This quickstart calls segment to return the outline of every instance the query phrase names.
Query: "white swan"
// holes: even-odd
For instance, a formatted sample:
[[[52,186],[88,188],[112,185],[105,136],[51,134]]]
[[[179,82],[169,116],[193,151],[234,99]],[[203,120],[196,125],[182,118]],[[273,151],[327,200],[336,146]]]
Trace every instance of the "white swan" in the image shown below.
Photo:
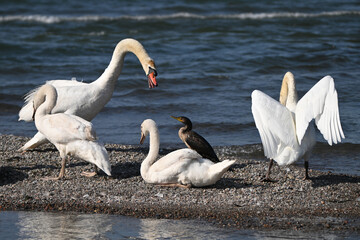
[[[155,122],[150,119],[146,119],[141,125],[141,138],[140,143],[142,144],[146,136],[150,133],[150,146],[148,155],[142,163],[140,172],[143,179],[148,183],[156,184],[166,186],[191,187],[191,186],[200,187],[215,184],[227,170],[236,161],[225,160],[215,164],[211,161],[203,158],[195,151],[191,149],[180,149],[170,153],[156,161],[158,155],[160,143],[158,129]]]
[[[288,72],[284,76],[280,93],[280,103],[258,90],[252,91],[252,113],[263,144],[265,156],[270,158],[270,162],[268,171],[264,180],[270,182],[270,172],[273,162],[273,158],[280,166],[291,164],[303,157],[305,162],[305,179],[309,179],[308,172],[308,167],[309,155],[316,142],[314,125],[312,121],[314,119],[318,128],[330,146],[333,143],[341,142],[341,137],[345,138],[341,125],[339,114],[337,92],[334,85],[333,77],[327,76],[322,79],[316,84],[298,101],[295,80],[292,73]]]
[[[36,127],[49,141],[55,145],[59,152],[62,160],[62,165],[59,176],[56,178],[46,178],[49,179],[60,179],[64,177],[65,171],[66,158],[68,155],[80,158],[94,164],[110,176],[111,168],[106,150],[103,146],[96,142],[96,135],[91,123],[77,116],[63,113],[51,114],[51,110],[55,107],[56,103],[57,95],[56,89],[51,85],[45,84],[37,91],[33,99],[34,113],[34,118]],[[91,176],[95,174],[87,174]]]
[[[51,84],[56,88],[58,95],[57,103],[51,113],[66,113],[78,116],[86,120],[91,121],[102,109],[111,98],[117,81],[122,69],[125,56],[128,52],[134,53],[138,58],[148,78],[149,87],[154,88],[157,84],[155,76],[157,75],[155,64],[153,60],[148,55],[145,49],[137,40],[131,39],[124,39],[118,43],[113,53],[112,59],[102,75],[95,81],[90,83],[84,83],[73,80],[57,80],[47,81],[47,84]],[[29,92],[25,98],[25,104],[19,112],[19,120],[32,121],[33,111],[32,101],[38,89]],[[36,147],[48,141],[46,139],[39,131],[35,136],[22,147],[18,151],[25,151]]]

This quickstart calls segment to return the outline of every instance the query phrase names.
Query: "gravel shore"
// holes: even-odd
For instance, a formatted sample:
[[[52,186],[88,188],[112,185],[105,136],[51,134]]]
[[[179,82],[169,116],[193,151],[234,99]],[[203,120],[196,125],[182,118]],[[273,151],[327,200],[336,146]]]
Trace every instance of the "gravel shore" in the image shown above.
[[[112,178],[102,174],[92,178],[86,178],[79,174],[84,171],[93,171],[93,166],[85,161],[72,158],[67,164],[65,180],[53,181],[43,181],[42,177],[58,176],[60,168],[60,159],[58,151],[49,143],[35,150],[20,154],[17,150],[30,138],[7,135],[0,135],[0,210],[71,211],[93,213],[108,213],[147,218],[160,218],[179,219],[186,218],[207,220],[219,225],[246,229],[295,229],[312,231],[317,230],[343,230],[360,232],[360,176],[353,176],[310,170],[310,180],[303,180],[304,170],[301,165],[295,165],[284,169],[274,164],[271,177],[277,182],[267,183],[260,180],[266,171],[268,162],[241,158],[226,154],[226,147],[215,147],[220,159],[237,159],[236,163],[215,185],[204,188],[193,188],[189,189],[162,187],[145,183],[140,175],[140,166],[148,151],[148,146],[136,146],[112,144],[105,144],[112,166]],[[174,149],[161,149],[160,155],[163,155]]]

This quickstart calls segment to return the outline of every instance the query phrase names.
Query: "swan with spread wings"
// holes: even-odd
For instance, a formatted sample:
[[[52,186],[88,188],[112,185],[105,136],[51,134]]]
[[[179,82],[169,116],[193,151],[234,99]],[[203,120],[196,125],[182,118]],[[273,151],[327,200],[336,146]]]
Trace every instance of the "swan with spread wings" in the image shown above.
[[[316,125],[329,145],[340,142],[342,138],[345,138],[340,121],[338,103],[338,97],[333,78],[329,76],[324,77],[317,83],[298,101],[298,98],[294,76],[291,72],[287,72],[284,76],[280,93],[280,103],[259,90],[254,90],[251,95],[252,99],[252,113],[263,144],[265,156],[270,159],[269,167],[264,180],[270,182],[270,172],[274,159],[280,166],[289,165],[304,157],[305,165],[305,179],[309,179],[308,170],[309,155],[316,142],[314,124],[312,120],[314,119]]]

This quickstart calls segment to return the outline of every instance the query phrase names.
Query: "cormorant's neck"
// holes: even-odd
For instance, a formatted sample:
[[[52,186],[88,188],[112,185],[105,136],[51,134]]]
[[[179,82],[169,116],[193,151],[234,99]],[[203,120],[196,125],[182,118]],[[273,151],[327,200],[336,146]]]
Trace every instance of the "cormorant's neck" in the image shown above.
[[[192,130],[192,123],[190,122],[185,122],[185,124],[184,122],[185,126],[181,128],[183,132],[187,132]]]

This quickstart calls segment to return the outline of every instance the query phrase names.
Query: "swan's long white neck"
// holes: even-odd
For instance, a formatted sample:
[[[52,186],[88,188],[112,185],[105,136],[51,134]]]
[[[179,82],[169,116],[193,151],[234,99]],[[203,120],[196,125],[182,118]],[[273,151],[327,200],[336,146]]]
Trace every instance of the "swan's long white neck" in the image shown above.
[[[160,143],[160,139],[157,127],[156,126],[152,126],[149,130],[149,152],[147,156],[144,160],[141,165],[141,170],[140,168],[141,176],[144,178],[146,178],[146,174],[147,174],[149,169],[154,162],[155,162],[158,156]]]
[[[51,110],[55,107],[57,99],[57,93],[54,87],[48,84],[44,84],[39,90],[35,96],[33,104],[34,104],[34,109],[36,109],[35,116],[35,120],[40,117],[50,114]]]
[[[298,101],[298,97],[296,87],[296,83],[293,75],[291,72],[287,72],[284,77],[283,80],[280,93],[280,98],[279,100],[281,104],[287,107],[290,111],[294,112]]]
[[[148,73],[148,69],[147,62],[151,59],[142,45],[137,40],[131,39],[124,39],[117,44],[113,53],[112,58],[108,66],[103,73],[93,84],[99,85],[103,88],[110,88],[114,90],[117,81],[121,73],[123,67],[124,59],[127,53],[130,52],[136,55],[140,62],[146,74]]]

